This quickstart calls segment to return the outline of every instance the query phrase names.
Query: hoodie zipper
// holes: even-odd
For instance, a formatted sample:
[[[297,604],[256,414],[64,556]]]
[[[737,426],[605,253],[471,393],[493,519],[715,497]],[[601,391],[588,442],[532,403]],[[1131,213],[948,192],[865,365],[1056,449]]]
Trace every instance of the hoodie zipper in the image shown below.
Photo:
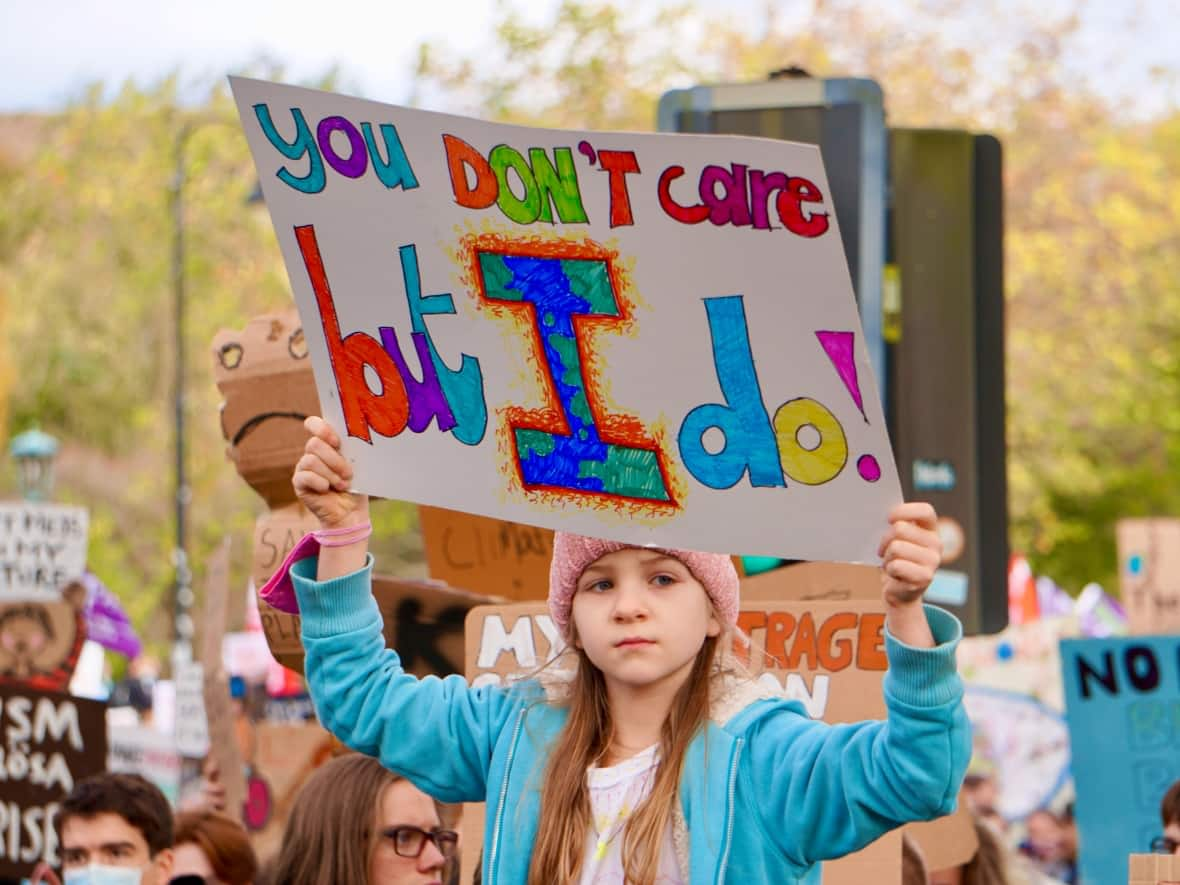
[[[526,710],[522,708],[518,714],[508,754],[506,760],[504,778],[501,786],[493,832],[491,854],[488,865],[489,873],[489,885],[494,885],[498,874],[497,861],[505,802],[508,789],[509,776],[518,738]]]
[[[738,737],[732,761],[730,766],[727,803],[727,821],[726,832],[717,880],[717,885],[723,885],[726,874],[734,824],[734,807],[737,769],[743,745],[745,740]]]

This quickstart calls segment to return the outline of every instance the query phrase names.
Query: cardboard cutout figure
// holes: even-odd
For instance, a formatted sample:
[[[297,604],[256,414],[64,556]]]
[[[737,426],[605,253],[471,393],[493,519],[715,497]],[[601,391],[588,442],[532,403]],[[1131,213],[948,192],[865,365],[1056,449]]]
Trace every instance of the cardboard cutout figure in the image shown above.
[[[67,690],[86,636],[84,611],[85,588],[75,581],[65,588],[60,600],[41,600],[25,599],[0,602],[0,684],[24,686],[38,691],[63,692]]]
[[[296,501],[291,482],[294,465],[302,453],[307,436],[302,423],[308,416],[321,414],[318,397],[300,320],[294,308],[284,312],[263,315],[250,320],[242,331],[222,330],[213,338],[215,381],[224,398],[221,414],[222,433],[228,444],[227,454],[248,484],[274,509]]]

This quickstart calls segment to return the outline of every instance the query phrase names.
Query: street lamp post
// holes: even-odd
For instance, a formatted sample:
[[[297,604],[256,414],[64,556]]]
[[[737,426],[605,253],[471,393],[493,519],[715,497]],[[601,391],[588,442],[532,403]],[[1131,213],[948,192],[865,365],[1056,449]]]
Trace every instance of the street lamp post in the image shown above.
[[[36,429],[32,429],[18,435],[11,440],[9,452],[17,465],[19,486],[24,500],[32,502],[45,502],[51,500],[53,484],[53,463],[59,447],[56,438]]]
[[[194,600],[192,574],[188,552],[188,509],[192,495],[188,479],[185,442],[187,401],[185,380],[186,368],[186,319],[184,193],[186,178],[186,150],[189,138],[198,130],[211,125],[236,125],[228,120],[204,119],[187,122],[179,129],[173,144],[174,173],[171,186],[172,244],[172,278],[175,348],[174,401],[174,480],[175,544],[172,557],[175,574],[173,605],[174,635],[173,662],[183,664],[191,661],[194,629],[191,611]],[[253,193],[246,203],[260,202],[260,190],[256,189],[257,198]]]
[[[175,460],[174,469],[175,544],[172,558],[175,571],[174,604],[174,631],[173,662],[183,664],[192,660],[193,625],[191,611],[193,602],[192,575],[189,563],[187,539],[187,513],[191,495],[187,474],[185,440],[186,387],[185,382],[186,356],[186,325],[184,261],[185,256],[183,195],[185,180],[185,149],[189,138],[198,126],[187,122],[179,132],[174,143],[174,174],[171,191],[171,203],[173,227],[172,260],[172,277],[175,342],[174,409]]]

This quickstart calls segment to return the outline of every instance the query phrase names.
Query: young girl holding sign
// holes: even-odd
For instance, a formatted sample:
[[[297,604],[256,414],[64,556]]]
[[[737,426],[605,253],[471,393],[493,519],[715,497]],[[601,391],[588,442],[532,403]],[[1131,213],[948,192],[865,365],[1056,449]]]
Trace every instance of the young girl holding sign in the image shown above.
[[[346,492],[353,474],[335,431],[320,418],[309,418],[311,436],[293,479],[297,493],[323,526],[288,561],[302,624],[309,688],[323,724],[349,746],[371,755],[442,802],[487,801],[482,880],[489,885],[577,885],[581,883],[791,883],[809,876],[817,861],[849,854],[902,823],[940,816],[952,811],[970,752],[970,736],[953,657],[961,629],[953,616],[920,603],[941,557],[933,508],[921,503],[896,507],[879,551],[884,561],[888,672],[884,682],[888,720],[832,727],[807,718],[801,706],[724,667],[718,649],[737,625],[739,579],[728,556],[640,547],[561,533],[555,535],[549,594],[550,615],[579,658],[574,680],[557,693],[530,679],[513,687],[471,689],[461,677],[416,679],[403,671],[396,653],[384,647],[381,617],[370,591],[368,498]],[[269,600],[289,606],[290,583],[277,576],[266,587]]]

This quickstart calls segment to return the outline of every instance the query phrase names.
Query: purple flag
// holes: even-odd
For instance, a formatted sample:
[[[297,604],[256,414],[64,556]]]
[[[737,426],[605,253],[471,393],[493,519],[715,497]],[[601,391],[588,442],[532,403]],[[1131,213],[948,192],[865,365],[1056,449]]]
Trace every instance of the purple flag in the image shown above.
[[[87,638],[110,650],[132,659],[140,654],[142,644],[120,603],[119,599],[92,573],[88,571],[81,578],[87,592],[84,612],[87,626]]]

